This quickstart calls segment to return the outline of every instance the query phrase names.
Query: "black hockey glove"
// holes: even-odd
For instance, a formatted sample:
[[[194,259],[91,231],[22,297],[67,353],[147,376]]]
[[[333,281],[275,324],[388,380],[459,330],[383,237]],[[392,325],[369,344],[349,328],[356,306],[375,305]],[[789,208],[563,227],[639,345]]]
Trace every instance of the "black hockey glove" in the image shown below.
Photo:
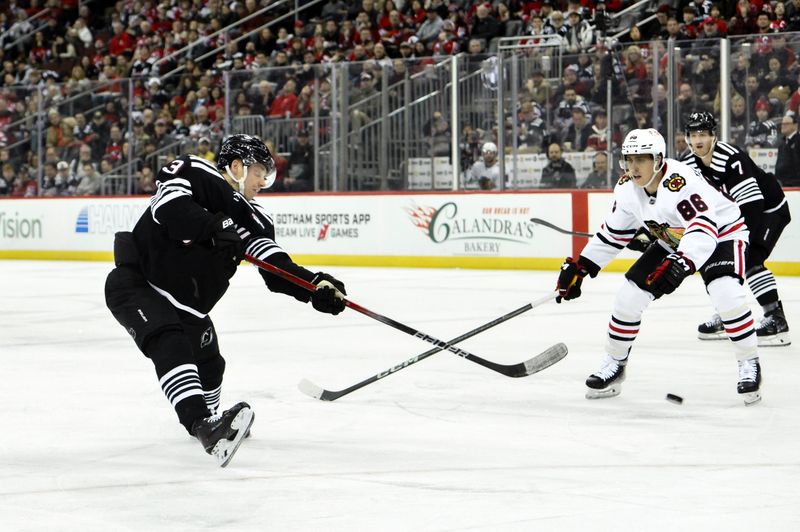
[[[317,286],[311,297],[311,301],[314,309],[320,312],[336,315],[342,312],[346,308],[344,297],[346,295],[345,284],[328,274],[317,272],[311,282]]]
[[[238,265],[244,257],[244,244],[237,231],[233,220],[225,214],[220,212],[214,215],[206,225],[203,233],[204,237],[203,240],[210,240],[212,252],[222,258],[224,262]]]
[[[645,252],[655,240],[655,239],[645,227],[640,227],[632,239],[627,245],[626,248],[639,252]]]
[[[595,276],[597,272],[592,273],[589,266],[581,262],[581,256],[576,262],[572,257],[568,257],[562,265],[557,284],[558,295],[555,302],[560,303],[562,299],[569,300],[578,298],[581,294],[581,285],[584,277],[587,275]]]
[[[687,277],[695,273],[696,269],[692,261],[679,252],[668,255],[655,271],[648,275],[646,279],[646,283],[650,288],[653,295],[658,298],[665,294],[671,294],[682,282]]]

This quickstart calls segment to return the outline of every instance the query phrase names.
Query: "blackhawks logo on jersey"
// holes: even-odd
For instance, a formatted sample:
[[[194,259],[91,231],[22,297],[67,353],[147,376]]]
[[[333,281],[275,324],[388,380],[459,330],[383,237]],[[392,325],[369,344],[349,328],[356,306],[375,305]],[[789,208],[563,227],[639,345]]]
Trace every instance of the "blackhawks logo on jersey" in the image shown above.
[[[646,220],[645,224],[652,235],[666,243],[673,249],[677,249],[678,246],[685,230],[683,227],[670,227],[665,223],[661,223],[651,220]]]
[[[625,174],[619,178],[617,185],[623,185],[623,184],[631,179],[629,175]]]
[[[669,190],[673,192],[677,192],[687,184],[685,178],[676,173],[674,173],[664,182],[663,186]]]

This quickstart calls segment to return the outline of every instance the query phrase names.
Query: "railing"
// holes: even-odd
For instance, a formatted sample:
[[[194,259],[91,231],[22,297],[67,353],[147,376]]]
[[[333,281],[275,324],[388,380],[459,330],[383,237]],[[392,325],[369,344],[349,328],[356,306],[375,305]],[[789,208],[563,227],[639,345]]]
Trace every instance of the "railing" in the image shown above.
[[[313,168],[314,190],[452,189],[477,187],[470,170],[481,157],[483,143],[492,142],[498,146],[500,174],[507,177],[494,184],[497,189],[540,188],[543,168],[550,163],[548,149],[556,143],[574,168],[577,186],[583,186],[592,173],[594,186],[611,185],[620,141],[631,128],[651,126],[663,131],[672,157],[686,150],[680,134],[688,112],[707,109],[721,117],[719,137],[751,149],[755,160],[767,168],[773,166],[778,132],[774,120],[800,105],[800,91],[791,97],[789,83],[798,78],[785,67],[800,55],[800,34],[772,34],[768,41],[752,36],[718,40],[643,43],[620,49],[606,48],[594,54],[567,54],[563,48],[531,43],[524,38],[503,40],[497,54],[435,58],[387,63],[346,63],[222,73],[220,81],[226,88],[224,111],[219,111],[210,144],[215,149],[224,132],[248,132],[271,142],[274,151],[288,157],[301,144],[297,134],[310,131],[311,159],[303,163]],[[104,103],[122,112],[129,125],[121,131],[131,139],[127,154],[108,174],[128,176],[124,180],[112,178],[116,192],[125,180],[124,193],[133,193],[140,164],[158,168],[170,156],[196,149],[199,134],[158,147],[155,152],[145,153],[131,123],[148,110],[134,106],[130,95],[137,80],[120,80],[120,96]],[[32,114],[17,120],[3,132],[24,130],[28,138],[9,141],[13,159],[38,171],[54,150],[69,153],[67,146],[54,145],[39,87],[28,87],[18,94],[29,97]],[[300,80],[302,104],[281,112],[268,106],[289,78]],[[578,96],[570,103],[569,84],[576,88]],[[69,98],[58,104],[66,108]]]

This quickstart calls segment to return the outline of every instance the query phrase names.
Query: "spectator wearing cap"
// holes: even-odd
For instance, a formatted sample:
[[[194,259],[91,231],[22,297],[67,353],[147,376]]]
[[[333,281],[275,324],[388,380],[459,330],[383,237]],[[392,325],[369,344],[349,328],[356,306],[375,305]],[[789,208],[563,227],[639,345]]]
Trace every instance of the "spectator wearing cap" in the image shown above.
[[[443,20],[435,10],[429,9],[426,13],[426,20],[417,28],[416,36],[419,40],[421,42],[427,46],[435,41],[438,37],[442,30],[444,22]]]
[[[413,48],[411,42],[407,41],[403,41],[399,46],[399,58],[403,60],[407,60],[414,57],[414,53]]]
[[[769,148],[778,146],[777,128],[774,122],[769,119],[771,109],[769,101],[763,97],[756,102],[755,107],[756,119],[751,122],[745,140],[745,145],[749,148]]]
[[[557,143],[553,143],[548,146],[548,163],[543,169],[540,184],[540,188],[576,188],[576,181],[575,170],[568,162],[563,159],[561,146]]]
[[[211,142],[209,137],[205,136],[199,138],[197,148],[197,155],[202,158],[212,163],[216,160],[214,152],[211,147]]]
[[[491,142],[487,142],[482,145],[481,152],[482,157],[471,166],[469,175],[464,188],[471,189],[492,190],[500,187],[500,166],[498,160],[498,149],[495,143]]]
[[[783,187],[800,185],[800,153],[800,135],[798,135],[798,119],[796,113],[788,112],[781,119],[781,138],[778,148],[778,152],[775,170],[775,175]]]
[[[78,179],[70,167],[70,164],[65,161],[59,161],[56,166],[57,172],[55,179],[55,183],[57,191],[57,195],[61,196],[70,195],[74,195],[78,183]]]
[[[567,31],[565,36],[567,45],[566,50],[571,53],[575,53],[587,51],[594,43],[594,31],[588,21],[582,19],[580,14],[576,11],[571,11],[568,15],[568,22]]]

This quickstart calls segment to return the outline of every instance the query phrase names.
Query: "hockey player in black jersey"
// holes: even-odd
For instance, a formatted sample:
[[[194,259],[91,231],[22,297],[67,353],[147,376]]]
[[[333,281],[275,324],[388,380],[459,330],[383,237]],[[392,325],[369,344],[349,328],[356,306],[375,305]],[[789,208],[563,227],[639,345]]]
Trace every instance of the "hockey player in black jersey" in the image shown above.
[[[258,192],[274,183],[276,171],[272,156],[262,140],[242,134],[229,136],[221,145],[216,167],[204,159],[191,155],[179,157],[162,168],[156,178],[157,190],[132,232],[117,233],[114,244],[115,268],[108,276],[105,288],[106,302],[113,315],[132,337],[140,350],[153,362],[161,388],[176,411],[180,422],[223,467],[230,461],[253,421],[254,414],[247,403],[241,402],[218,415],[225,361],[219,351],[217,333],[208,314],[223,295],[245,252],[314,284],[318,287],[312,294],[266,271],[259,270],[269,290],[290,295],[324,313],[337,314],[344,310],[344,284],[328,274],[312,272],[296,264],[276,242],[272,219],[254,199]]]
[[[764,171],[739,147],[716,139],[716,120],[710,112],[695,112],[690,115],[684,129],[692,152],[684,159],[685,163],[699,171],[712,185],[733,197],[739,206],[750,231],[750,243],[746,275],[750,288],[764,312],[764,317],[756,328],[759,346],[790,346],[789,329],[774,277],[764,264],[774,248],[784,229],[791,220],[788,204],[781,187],[774,175]],[[725,339],[724,325],[716,314],[712,319],[698,327],[699,338],[703,340]]]

